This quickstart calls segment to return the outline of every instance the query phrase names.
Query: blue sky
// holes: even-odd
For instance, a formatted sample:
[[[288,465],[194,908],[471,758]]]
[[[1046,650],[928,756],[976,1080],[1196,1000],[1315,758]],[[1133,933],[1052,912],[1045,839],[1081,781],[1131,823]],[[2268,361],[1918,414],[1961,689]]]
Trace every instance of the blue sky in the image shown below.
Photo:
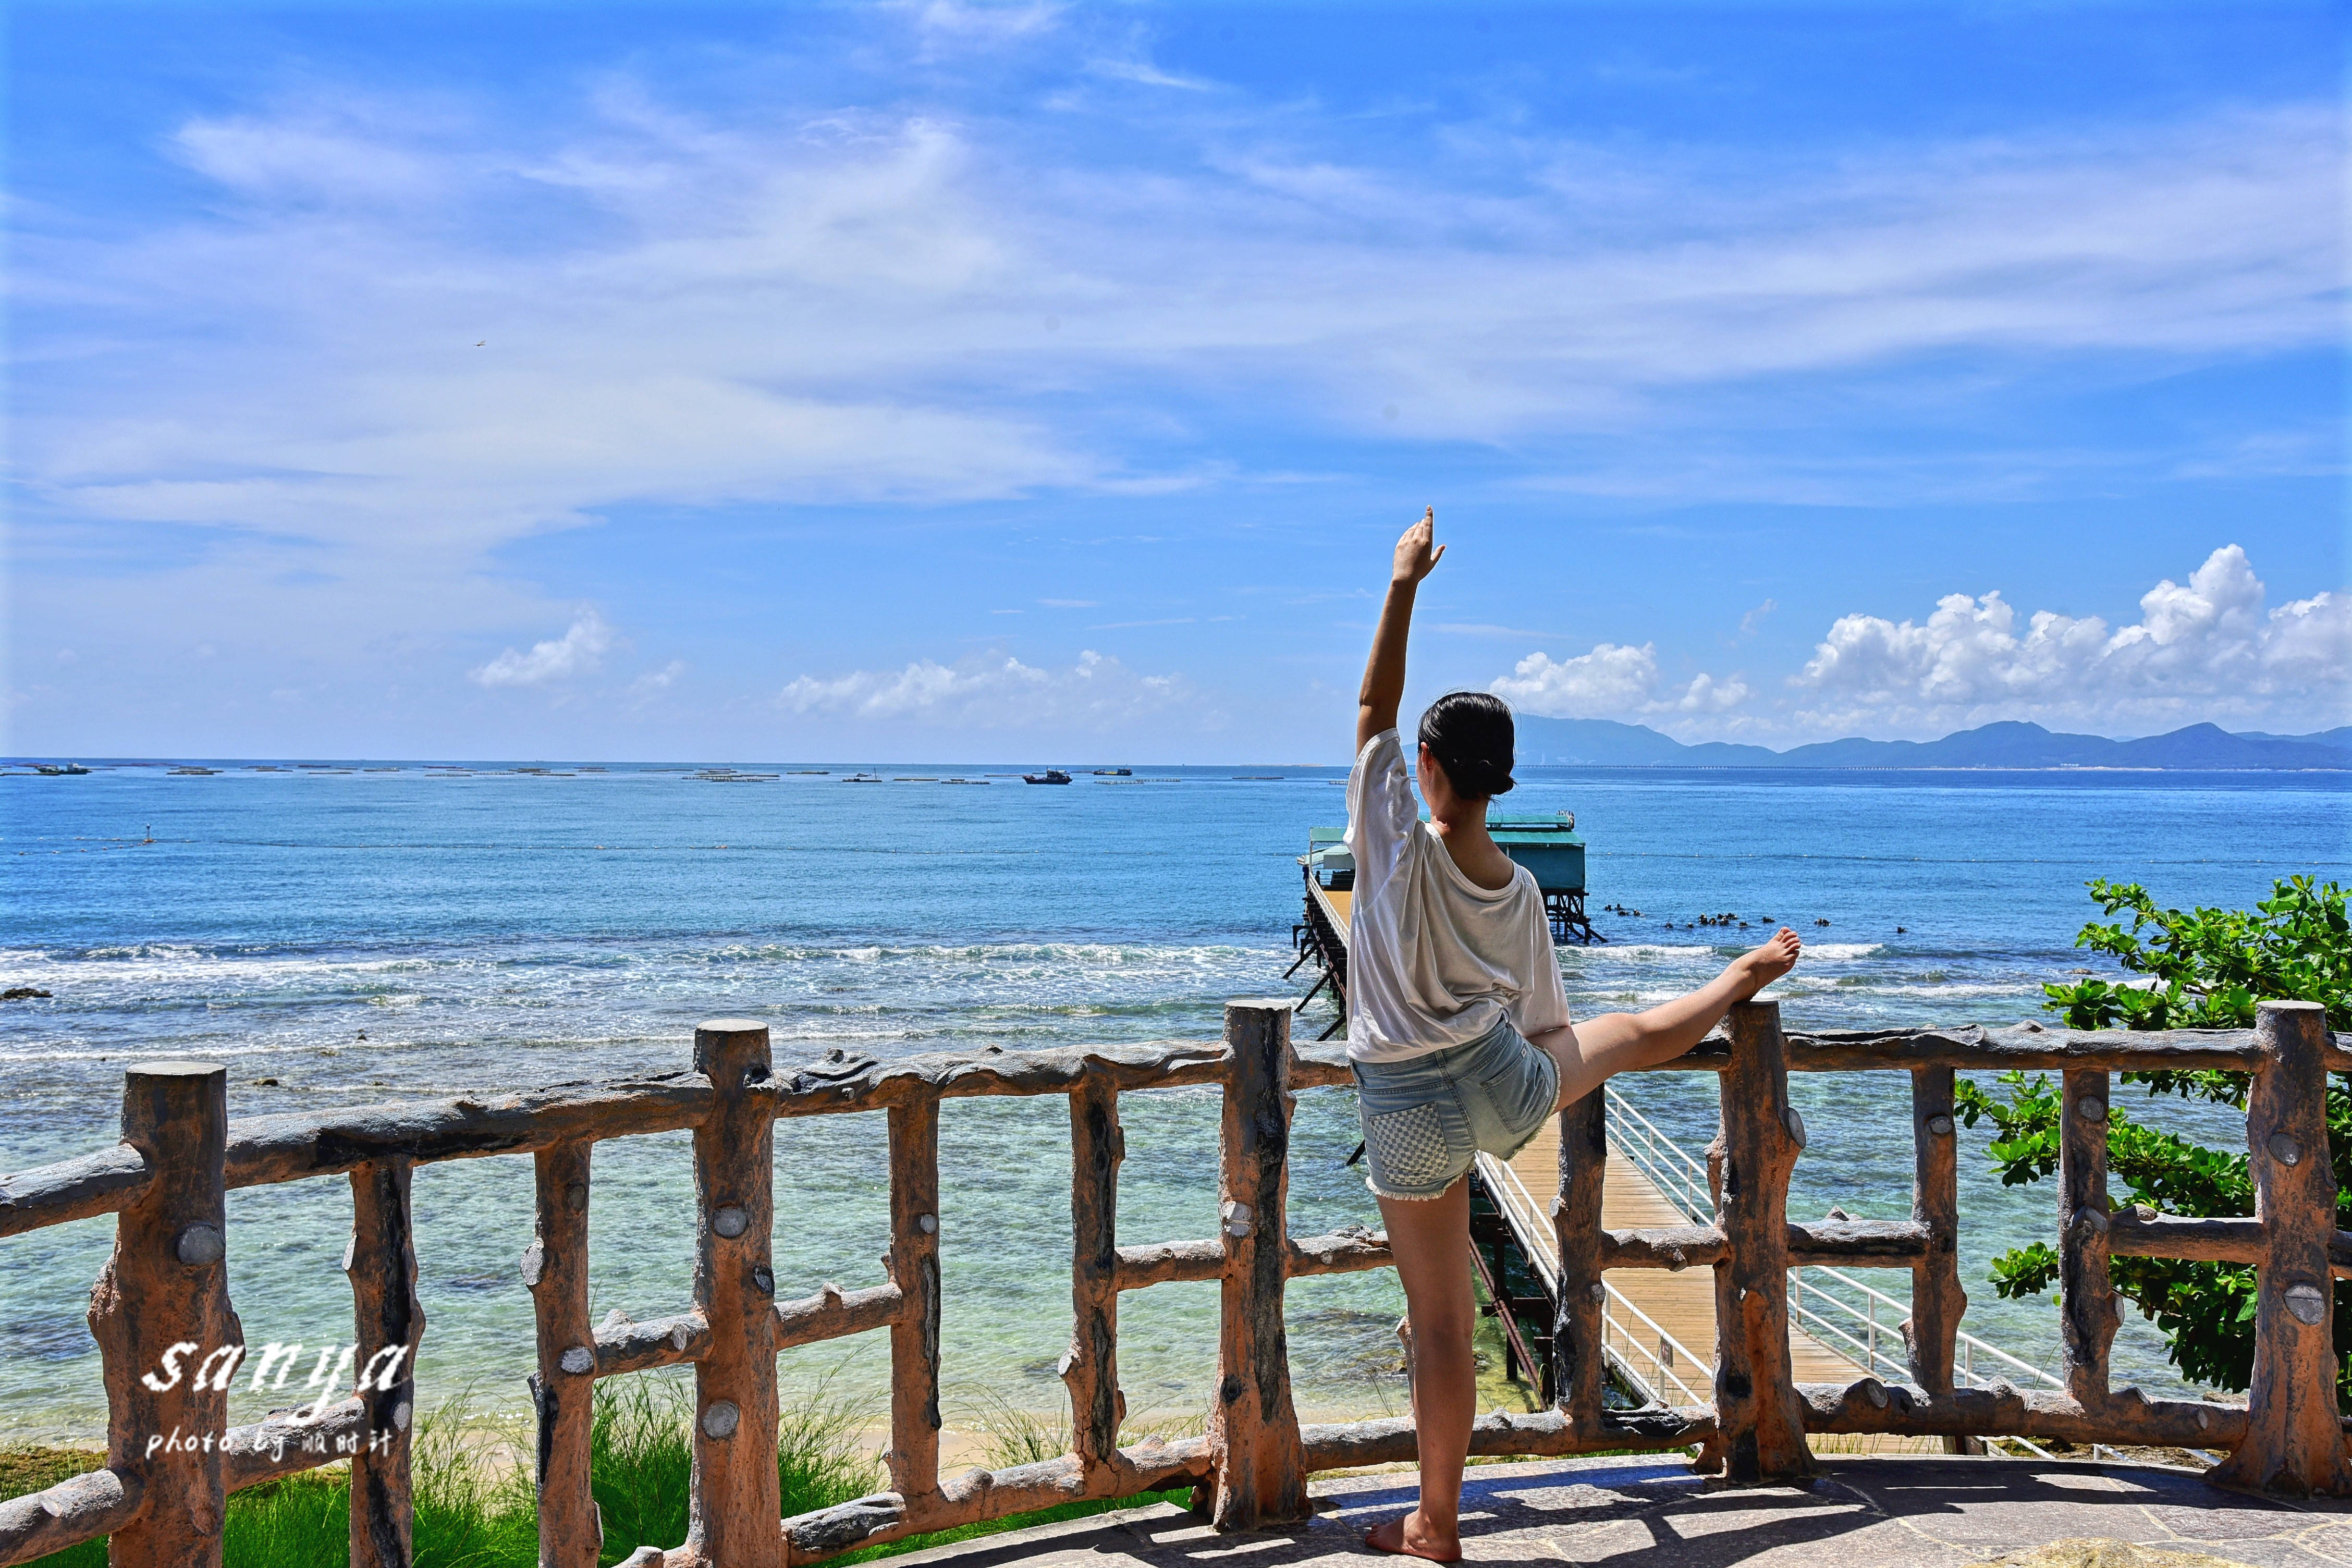
[[[2128,735],[2202,720],[2284,732],[2345,722],[2352,643],[2344,485],[2343,16],[2332,6],[1071,6],[917,3],[867,6],[14,6],[9,10],[10,447],[5,738],[14,753],[1339,760],[1390,541],[1428,503],[1453,550],[1424,592],[1412,696],[1490,686],[1533,711],[1644,721],[1687,739],[1926,735],[2000,717]]]

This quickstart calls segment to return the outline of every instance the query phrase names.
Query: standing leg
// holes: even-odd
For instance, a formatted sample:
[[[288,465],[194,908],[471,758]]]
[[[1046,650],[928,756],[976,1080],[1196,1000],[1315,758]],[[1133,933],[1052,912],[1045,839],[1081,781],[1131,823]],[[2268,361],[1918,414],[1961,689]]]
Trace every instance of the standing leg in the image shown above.
[[[1419,1457],[1422,1502],[1413,1513],[1377,1527],[1367,1539],[1378,1550],[1451,1562],[1461,1558],[1458,1520],[1462,1479],[1476,1402],[1473,1339],[1475,1312],[1467,1253],[1470,1243],[1468,1180],[1456,1180],[1442,1196],[1429,1200],[1378,1199],[1406,1299],[1410,1330],[1408,1364]]]

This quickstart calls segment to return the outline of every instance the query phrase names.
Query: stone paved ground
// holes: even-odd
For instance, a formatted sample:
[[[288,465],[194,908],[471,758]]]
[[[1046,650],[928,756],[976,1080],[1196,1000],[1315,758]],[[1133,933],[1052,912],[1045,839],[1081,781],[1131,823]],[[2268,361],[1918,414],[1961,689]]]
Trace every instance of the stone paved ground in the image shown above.
[[[1822,1459],[1821,1476],[1810,1488],[1731,1488],[1692,1476],[1680,1461],[1616,1458],[1474,1468],[1464,1500],[1465,1551],[1474,1563],[1606,1564],[1611,1568],[1712,1568],[1740,1563],[1768,1568],[1936,1568],[1984,1562],[2066,1538],[2109,1538],[2252,1566],[2352,1564],[2352,1506],[2326,1502],[2296,1506],[2225,1493],[2188,1472],[2140,1467],[1990,1458],[1879,1457]],[[1297,1527],[1222,1537],[1175,1507],[1139,1509],[899,1558],[897,1564],[983,1568],[1017,1563],[1049,1568],[1272,1568],[1286,1564],[1397,1563],[1360,1547],[1361,1529],[1412,1504],[1411,1475],[1339,1479],[1316,1485],[1317,1516]]]

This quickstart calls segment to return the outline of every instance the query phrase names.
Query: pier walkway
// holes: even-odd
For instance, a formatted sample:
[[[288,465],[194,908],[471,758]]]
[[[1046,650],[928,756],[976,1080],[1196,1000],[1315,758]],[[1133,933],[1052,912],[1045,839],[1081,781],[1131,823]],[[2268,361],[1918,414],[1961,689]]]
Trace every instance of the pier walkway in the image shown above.
[[[1717,1347],[1713,1269],[1619,1268],[1605,1273],[1604,1345],[1615,1371],[1634,1394],[1654,1404],[1674,1406],[1709,1404]],[[1909,1305],[1843,1269],[1818,1266],[1790,1269],[1790,1368],[1796,1383],[1843,1384],[1865,1374],[1902,1383],[1910,1378],[1903,1331]],[[1612,1085],[1606,1089],[1609,1155],[1604,1173],[1601,1225],[1612,1231],[1711,1224],[1715,1206],[1705,1164],[1675,1142]],[[1516,1246],[1538,1276],[1549,1306],[1557,1304],[1558,1246],[1547,1199],[1558,1189],[1559,1130],[1556,1119],[1508,1163],[1481,1154],[1474,1174],[1483,1197],[1500,1215]],[[1339,1012],[1327,1037],[1345,1020],[1350,890],[1324,888],[1310,869],[1298,943],[1301,963],[1314,962],[1320,975],[1307,997],[1328,986]],[[1987,1387],[1996,1377],[2027,1386],[2063,1387],[2052,1374],[1967,1332],[1956,1335],[1956,1379],[1962,1387]],[[1943,1447],[1938,1440],[1873,1438],[1854,1446],[1871,1452],[1928,1452]],[[2048,1458],[2029,1439],[1992,1439],[1995,1451]]]

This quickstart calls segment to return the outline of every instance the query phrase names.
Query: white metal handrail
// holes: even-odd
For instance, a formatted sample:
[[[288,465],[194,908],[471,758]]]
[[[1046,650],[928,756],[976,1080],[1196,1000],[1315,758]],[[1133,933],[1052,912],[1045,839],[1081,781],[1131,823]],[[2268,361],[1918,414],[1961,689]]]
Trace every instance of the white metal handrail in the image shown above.
[[[1708,1400],[1675,1371],[1675,1361],[1695,1368],[1706,1363],[1613,1288],[1608,1288],[1603,1310],[1603,1351],[1633,1386],[1652,1405],[1664,1405],[1663,1387],[1669,1384],[1690,1405],[1705,1405]],[[1514,1169],[1483,1152],[1477,1158],[1481,1173],[1522,1244],[1522,1250],[1543,1280],[1548,1293],[1557,1300],[1559,1286],[1557,1261],[1541,1241],[1546,1216]],[[1622,1319],[1629,1316],[1649,1331],[1649,1342],[1634,1333]],[[1644,1375],[1635,1363],[1647,1363],[1652,1375]]]
[[[1905,1329],[1909,1305],[1839,1268],[1814,1264],[1790,1269],[1791,1320],[1827,1342],[1850,1347],[1855,1360],[1873,1375],[1910,1376]],[[1646,1117],[1612,1086],[1605,1087],[1604,1116],[1612,1151],[1634,1165],[1694,1224],[1709,1223],[1714,1205],[1705,1167]],[[1672,1358],[1695,1368],[1704,1363],[1604,1280],[1603,1351],[1630,1384],[1651,1403],[1661,1404],[1666,1384],[1694,1405],[1706,1400],[1675,1371]],[[1559,1288],[1557,1260],[1542,1242],[1547,1215],[1514,1170],[1500,1161],[1481,1152],[1478,1165],[1555,1300]],[[1974,1334],[1958,1331],[1954,1378],[1960,1386],[1984,1387],[1995,1381],[1974,1366],[1979,1355],[2032,1382],[2063,1390],[2063,1381]],[[2024,1437],[1988,1437],[1988,1445],[2010,1444],[2046,1459],[2048,1452]],[[1628,1329],[1628,1317],[1652,1331],[1655,1350]],[[1905,1349],[1900,1358],[1881,1347],[1883,1333]],[[1881,1306],[1899,1314],[1892,1323],[1880,1321]],[[1843,1298],[1839,1291],[1851,1291],[1863,1304]]]
[[[1612,1147],[1652,1178],[1654,1184],[1694,1223],[1705,1224],[1712,1215],[1714,1202],[1705,1165],[1693,1158],[1638,1110],[1614,1086],[1605,1086],[1605,1119]]]
[[[1857,1341],[1851,1332],[1832,1328],[1837,1337],[1867,1351],[1871,1371],[1876,1372],[1878,1361],[1884,1360],[1907,1377],[1907,1360],[1898,1363],[1890,1356],[1882,1356],[1876,1348],[1880,1330],[1892,1328],[1899,1340],[1902,1321],[1909,1313],[1908,1304],[1842,1270],[1825,1265],[1811,1265],[1790,1269],[1791,1311],[1801,1310],[1798,1304],[1806,1295],[1807,1283],[1802,1277],[1808,1272],[1826,1278],[1862,1297],[1869,1303],[1868,1309],[1859,1308],[1818,1285],[1811,1286],[1811,1297],[1867,1325],[1864,1339]],[[1973,1367],[1973,1354],[1979,1351],[2013,1371],[2050,1387],[2063,1390],[2063,1380],[1964,1331],[1956,1336],[1961,1354],[1955,1374],[1962,1386],[1989,1386],[1993,1379],[1978,1375]],[[1893,1324],[1880,1324],[1875,1310],[1882,1305],[1902,1314]],[[1801,1313],[1811,1321],[1826,1323],[1818,1313],[1806,1309]]]
[[[1672,1384],[1688,1405],[1702,1405],[1709,1403],[1711,1394],[1702,1394],[1675,1371],[1675,1361],[1695,1367],[1704,1364],[1691,1351],[1626,1297],[1604,1282],[1604,1347],[1612,1330],[1623,1340],[1628,1350],[1645,1358],[1664,1379]],[[1654,1351],[1633,1337],[1610,1307],[1618,1308],[1649,1330],[1658,1349]],[[1656,1380],[1635,1377],[1629,1364],[1628,1375],[1653,1404],[1665,1404]]]

